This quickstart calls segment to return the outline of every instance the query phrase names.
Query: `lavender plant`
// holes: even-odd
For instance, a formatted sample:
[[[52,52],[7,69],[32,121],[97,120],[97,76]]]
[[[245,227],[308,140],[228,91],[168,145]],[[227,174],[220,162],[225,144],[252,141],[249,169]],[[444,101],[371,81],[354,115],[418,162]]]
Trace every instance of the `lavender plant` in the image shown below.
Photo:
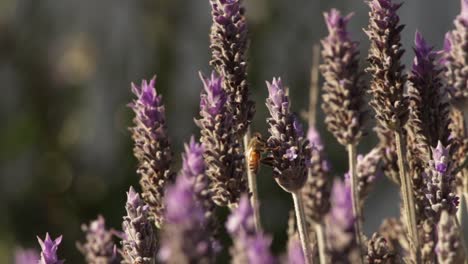
[[[40,259],[39,253],[34,249],[30,249],[16,248],[14,254],[14,263],[17,264],[37,264],[39,259]]]
[[[222,78],[213,72],[210,78],[201,77],[203,84],[204,90],[201,95],[200,106],[200,119],[196,120],[196,123],[201,130],[201,141],[206,149],[204,156],[206,164],[206,173],[210,180],[212,196],[215,203],[221,206],[235,206],[238,202],[240,194],[247,191],[247,184],[244,172],[244,163],[240,145],[230,130],[233,124],[233,118],[226,105],[228,99],[226,93],[222,87]]]
[[[322,51],[323,63],[320,68],[323,76],[325,80],[323,88],[323,101],[322,108],[325,114],[325,123],[329,131],[333,134],[340,144],[344,145],[348,149],[349,164],[349,168],[351,183],[353,212],[356,217],[355,226],[356,237],[358,245],[362,245],[361,238],[361,221],[362,216],[361,209],[359,205],[358,182],[356,174],[356,147],[360,140],[363,134],[363,127],[366,115],[364,98],[363,94],[365,87],[362,81],[362,73],[359,68],[358,49],[358,42],[352,41],[347,30],[347,24],[351,18],[352,14],[343,17],[338,10],[333,9],[328,13],[324,14],[329,34],[322,42],[323,49]]]
[[[134,263],[143,264],[148,264],[155,263],[156,258],[155,257],[157,247],[156,242],[156,229],[154,225],[154,221],[149,211],[149,206],[142,200],[137,192],[136,193],[132,186],[127,193],[127,202],[125,207],[127,212],[127,215],[123,217],[123,230],[125,234],[122,240],[122,255],[124,259],[123,263],[134,264]]]
[[[42,264],[60,264],[64,263],[64,260],[59,260],[59,258],[57,254],[58,248],[62,240],[62,236],[57,237],[54,241],[53,241],[47,232],[44,240],[38,237],[37,238],[41,248],[40,258],[37,263]]]
[[[245,195],[241,197],[241,198],[238,208],[232,212],[227,221],[226,228],[233,240],[234,245],[230,250],[232,258],[232,263],[237,264],[245,264],[243,263],[251,264],[258,263],[271,264],[275,263],[275,260],[271,254],[269,248],[271,240],[263,234],[256,231],[253,216],[253,209],[250,204],[249,198]]]
[[[82,224],[82,230],[86,235],[86,242],[82,243],[78,242],[77,245],[78,250],[82,253],[87,263],[92,264],[105,263],[114,264],[120,263],[121,259],[120,255],[117,251],[117,246],[114,242],[114,233],[107,229],[106,228],[105,221],[104,217],[100,215],[96,220],[91,221],[89,225]]]
[[[247,25],[245,15],[245,10],[242,5],[242,0],[210,0],[212,11],[212,16],[213,22],[210,35],[211,45],[212,59],[210,63],[216,70],[219,75],[223,77],[223,88],[226,92],[227,98],[226,102],[228,111],[232,114],[232,131],[242,137],[251,121],[255,111],[254,106],[254,102],[249,99],[249,92],[247,78],[247,73],[246,52],[248,44],[247,31]]]
[[[165,108],[162,102],[162,97],[158,95],[155,88],[156,79],[155,77],[149,81],[143,80],[140,86],[132,84],[132,92],[138,97],[129,105],[135,113],[135,118],[133,119],[134,127],[130,128],[134,144],[134,154],[138,161],[139,165],[137,172],[140,176],[140,184],[143,190],[142,197],[149,206],[157,227],[160,227],[163,221],[163,213],[164,207],[163,200],[165,188],[167,184],[173,182],[173,174],[170,169],[172,157],[171,145],[168,138],[165,114]]]
[[[260,147],[254,152],[256,160],[272,167],[272,177],[282,189],[291,194],[294,202],[294,211],[290,217],[289,240],[283,262],[297,264],[322,263],[461,263],[466,261],[460,224],[455,217],[459,204],[459,196],[467,193],[468,183],[464,160],[468,146],[466,124],[462,106],[467,104],[466,82],[468,1],[462,0],[462,11],[455,21],[455,29],[447,34],[444,51],[440,53],[433,50],[417,32],[415,42],[415,57],[408,79],[401,58],[404,52],[400,39],[402,28],[397,12],[402,5],[388,0],[369,0],[370,16],[369,24],[365,31],[370,40],[367,71],[363,72],[359,67],[358,43],[352,40],[347,28],[351,15],[343,16],[335,8],[324,15],[329,34],[322,41],[322,65],[315,55],[308,116],[309,126],[306,136],[298,118],[292,111],[288,94],[279,77],[267,83],[268,96],[266,104],[270,115],[267,119],[269,136],[265,144],[258,135]],[[82,227],[86,240],[76,245],[87,263],[121,263],[142,264],[165,263],[216,263],[222,247],[218,237],[219,219],[214,205],[227,206],[231,211],[225,226],[232,240],[230,251],[232,263],[272,264],[277,261],[270,251],[271,237],[261,231],[255,175],[246,163],[247,146],[255,103],[250,100],[247,77],[247,22],[241,0],[210,0],[213,22],[210,35],[213,73],[208,78],[200,74],[203,85],[200,101],[200,112],[194,123],[200,128],[200,144],[192,136],[182,155],[182,166],[176,178],[172,170],[173,153],[167,130],[164,105],[155,88],[155,78],[131,87],[136,97],[130,105],[135,114],[131,130],[142,192],[141,197],[131,186],[128,192],[121,232],[106,228],[103,216]],[[386,218],[377,232],[367,239],[361,232],[363,205],[374,184],[384,174],[400,187],[403,200],[401,218]],[[322,102],[326,126],[340,144],[348,149],[349,169],[344,181],[337,179],[331,184],[331,168],[324,145],[316,128],[316,109],[318,89],[318,67],[324,79]],[[356,148],[364,134],[364,125],[367,117],[364,76],[369,73],[371,102],[378,123],[374,129],[380,142],[365,155],[356,155]],[[17,251],[16,264],[61,264],[56,252],[63,237],[52,240],[48,234],[44,241],[38,238],[42,251],[40,255],[30,251]]]

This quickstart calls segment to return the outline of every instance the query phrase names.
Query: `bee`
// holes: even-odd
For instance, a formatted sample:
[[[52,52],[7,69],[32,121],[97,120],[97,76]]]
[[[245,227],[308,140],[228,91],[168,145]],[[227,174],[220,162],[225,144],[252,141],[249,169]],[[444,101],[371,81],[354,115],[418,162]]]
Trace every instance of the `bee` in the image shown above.
[[[248,167],[253,173],[257,173],[259,168],[261,162],[262,163],[267,165],[271,165],[271,159],[269,158],[263,158],[262,160],[262,154],[270,150],[267,146],[266,141],[263,139],[261,134],[257,132],[258,133],[254,133],[250,141],[249,142],[247,150],[247,155]]]

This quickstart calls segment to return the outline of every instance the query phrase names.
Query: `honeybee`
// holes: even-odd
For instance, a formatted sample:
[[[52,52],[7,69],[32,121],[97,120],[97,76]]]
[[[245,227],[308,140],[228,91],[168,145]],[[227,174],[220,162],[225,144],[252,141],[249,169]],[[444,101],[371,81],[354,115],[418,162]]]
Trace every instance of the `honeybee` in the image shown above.
[[[253,134],[253,135],[249,142],[247,150],[247,155],[248,167],[252,172],[257,173],[261,162],[267,165],[271,165],[271,160],[270,158],[266,158],[262,159],[262,153],[269,151],[269,149],[265,141],[260,133],[257,132]]]

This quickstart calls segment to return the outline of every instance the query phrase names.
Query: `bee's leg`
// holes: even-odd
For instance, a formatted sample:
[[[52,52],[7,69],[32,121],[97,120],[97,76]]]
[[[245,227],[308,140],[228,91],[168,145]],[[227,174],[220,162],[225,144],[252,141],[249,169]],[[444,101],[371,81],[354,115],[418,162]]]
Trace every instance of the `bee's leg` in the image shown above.
[[[265,165],[269,166],[273,166],[273,164],[274,158],[272,157],[264,157],[266,158],[262,158],[260,162]]]

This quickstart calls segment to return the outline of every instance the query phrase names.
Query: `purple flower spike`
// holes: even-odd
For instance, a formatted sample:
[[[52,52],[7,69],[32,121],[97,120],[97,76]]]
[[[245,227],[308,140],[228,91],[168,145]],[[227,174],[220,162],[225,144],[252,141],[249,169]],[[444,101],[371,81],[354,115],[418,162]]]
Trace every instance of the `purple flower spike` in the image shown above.
[[[342,16],[338,10],[333,9],[329,12],[324,14],[329,33],[321,42],[323,47],[322,52],[323,62],[320,66],[320,70],[325,80],[323,87],[323,99],[322,108],[325,114],[325,123],[328,129],[338,141],[342,145],[356,144],[362,136],[362,128],[366,112],[363,108],[365,104],[363,94],[365,88],[362,81],[362,74],[359,68],[359,58],[358,43],[350,39],[347,29],[347,24],[352,15]]]
[[[226,95],[222,87],[222,78],[217,76],[214,71],[209,78],[204,78],[200,72],[200,77],[203,83],[205,94],[201,95],[200,107],[202,112],[205,112],[212,116],[217,116],[215,115],[221,114],[227,100]]]
[[[219,249],[216,242],[211,239],[210,231],[205,218],[205,212],[201,203],[197,200],[193,185],[193,180],[183,175],[179,175],[174,186],[169,187],[165,198],[166,209],[166,221],[162,235],[162,245],[157,258],[164,263],[212,263],[215,254]]]
[[[461,0],[461,13],[456,18],[454,22],[454,29],[446,34],[444,46],[444,55],[441,62],[446,66],[445,75],[449,87],[449,91],[452,102],[457,108],[463,109],[468,103],[468,23],[468,0]]]
[[[350,185],[340,180],[336,179],[334,182],[331,195],[331,209],[327,217],[328,221],[326,222],[327,226],[326,230],[329,244],[329,248],[331,260],[331,263],[356,263],[357,259],[352,259],[358,256],[359,253],[354,234],[354,216],[352,208],[351,193]]]
[[[379,122],[379,126],[392,132],[401,130],[407,121],[409,101],[404,92],[405,88],[406,76],[401,58],[405,51],[402,47],[401,40],[401,33],[404,28],[397,13],[402,4],[396,3],[392,0],[371,0],[367,2],[370,8],[369,17],[369,26],[365,31],[371,42],[368,58],[369,65],[366,71],[373,77],[370,87],[370,91],[372,98],[370,104],[374,109],[376,113],[376,118]]]
[[[294,235],[288,242],[287,263],[292,264],[303,264],[305,263],[305,259],[303,251],[301,245],[301,243],[297,235]]]
[[[256,233],[253,218],[253,211],[248,196],[244,194],[239,203],[239,207],[232,212],[227,221],[226,227],[233,240],[234,244],[230,251],[233,258],[232,263],[248,263],[252,264],[256,263],[269,264],[275,263],[275,260],[271,254],[269,249],[271,242],[269,238],[260,233]]]
[[[172,158],[171,148],[168,137],[165,114],[165,108],[162,102],[161,96],[157,94],[155,87],[156,78],[154,78],[149,82],[143,80],[140,86],[132,84],[132,92],[138,97],[129,105],[135,113],[135,118],[133,119],[134,127],[130,128],[134,145],[134,154],[140,164],[136,172],[140,175],[140,184],[143,190],[142,197],[148,205],[156,226],[160,226],[163,221],[163,213],[164,209],[163,204],[164,188],[167,184],[172,182],[174,175],[170,169]]]
[[[270,136],[267,141],[268,147],[274,150],[269,154],[273,161],[273,175],[278,184],[286,191],[290,192],[301,189],[307,179],[307,165],[310,160],[310,147],[305,138],[302,127],[296,115],[290,111],[289,99],[285,92],[282,82],[280,78],[274,78],[271,83],[266,82],[269,95],[266,101],[266,105],[270,113],[270,116],[267,120]]]
[[[57,237],[54,241],[53,241],[47,232],[46,235],[45,240],[41,240],[38,236],[37,238],[42,250],[40,256],[39,264],[61,264],[65,262],[63,260],[59,260],[57,254],[58,247],[60,244],[62,240],[62,236]]]
[[[210,37],[212,56],[210,63],[223,78],[223,88],[226,92],[227,98],[226,106],[232,117],[231,133],[235,134],[240,138],[245,132],[252,119],[255,112],[255,106],[253,101],[249,99],[249,89],[247,79],[247,63],[246,55],[248,43],[247,30],[247,25],[245,15],[245,11],[242,5],[242,0],[210,0],[212,11],[211,11],[213,22]]]
[[[200,114],[201,118],[195,121],[196,125],[201,129],[201,142],[205,150],[204,154],[204,158],[206,165],[206,174],[212,183],[211,187],[212,194],[212,198],[217,205],[222,206],[234,206],[242,193],[247,191],[247,182],[243,170],[245,166],[243,159],[242,150],[236,135],[232,134],[233,118],[232,113],[229,112],[226,104],[227,100],[226,93],[221,86],[222,82],[222,78],[213,72],[209,79],[200,74],[204,86],[204,90],[201,95],[200,108]]]
[[[119,254],[117,254],[117,247],[113,241],[113,237],[115,233],[107,229],[106,230],[105,219],[100,214],[97,220],[91,221],[88,225],[82,224],[82,230],[86,235],[86,243],[77,243],[77,247],[79,251],[83,254],[87,263],[104,263],[115,264],[120,263],[121,259]]]
[[[302,190],[302,194],[304,195],[306,220],[311,227],[315,223],[319,223],[323,220],[323,216],[327,214],[330,208],[330,191],[331,185],[329,174],[330,170],[330,166],[325,154],[324,147],[319,132],[313,127],[309,127],[307,135],[311,150],[311,155],[307,181]]]
[[[17,248],[14,253],[14,263],[17,264],[38,264],[40,257],[39,253],[34,249],[29,249]]]
[[[156,243],[156,231],[153,220],[150,215],[149,208],[140,197],[138,193],[131,186],[127,194],[127,202],[125,207],[127,212],[127,215],[123,217],[124,220],[122,225],[125,235],[122,240],[122,254],[126,263],[133,263],[150,264],[155,262],[155,254],[157,250]]]
[[[449,154],[449,147],[445,148],[439,140],[436,148],[432,148],[432,155],[433,159],[429,162],[429,165],[423,175],[426,187],[424,190],[428,203],[425,209],[428,217],[433,218],[435,222],[439,221],[442,211],[445,210],[452,215],[456,213],[458,204],[459,202],[454,185],[455,178],[452,174],[452,163]]]

